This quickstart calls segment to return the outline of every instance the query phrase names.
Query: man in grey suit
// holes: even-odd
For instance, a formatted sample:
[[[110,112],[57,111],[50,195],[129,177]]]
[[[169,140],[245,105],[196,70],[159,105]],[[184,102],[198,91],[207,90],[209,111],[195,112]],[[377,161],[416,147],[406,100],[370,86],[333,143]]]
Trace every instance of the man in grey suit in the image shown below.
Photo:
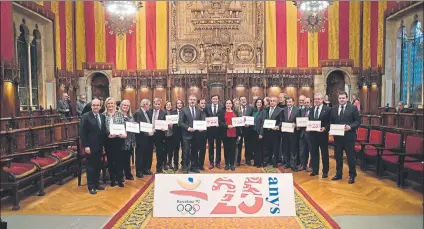
[[[62,99],[57,102],[57,110],[59,113],[61,118],[64,119],[70,116],[70,108],[68,100],[68,96],[69,97],[67,93],[63,93],[62,95]]]
[[[189,106],[182,109],[179,115],[179,120],[178,124],[182,129],[183,146],[182,147],[183,152],[182,157],[182,169],[184,173],[188,173],[190,169],[190,171],[196,173],[200,173],[199,168],[198,161],[199,163],[198,156],[196,146],[196,139],[194,134],[195,130],[193,128],[193,120],[202,120],[202,111],[196,106],[197,98],[192,94],[189,98]],[[189,164],[191,160],[191,165]]]
[[[283,161],[285,169],[290,168],[295,172],[298,172],[297,165],[297,156],[298,132],[295,127],[293,133],[285,132],[282,133],[283,147]],[[300,110],[296,107],[293,106],[294,102],[292,97],[286,97],[286,107],[283,108],[283,112],[280,113],[280,118],[281,122],[292,123],[294,127],[296,123],[296,118],[299,116]]]
[[[260,131],[260,136],[263,136],[264,141],[264,166],[268,166],[266,165],[271,162],[276,169],[278,163],[282,161],[279,155],[280,148],[281,132],[279,131],[279,127],[281,123],[280,118],[280,113],[282,112],[282,108],[278,107],[277,104],[278,100],[276,96],[272,96],[270,100],[270,107],[264,110],[263,117],[264,123],[266,119],[275,120],[275,126],[271,129],[264,129],[262,124]]]
[[[342,91],[343,92],[339,92],[338,97],[339,105],[332,108],[331,112],[330,123],[333,124],[345,125],[345,131],[344,136],[334,136],[335,148],[336,170],[336,174],[331,180],[338,180],[342,179],[343,163],[343,150],[346,151],[348,165],[349,167],[349,179],[348,183],[352,185],[355,181],[356,174],[356,160],[354,148],[355,143],[356,139],[356,131],[359,126],[361,122],[360,116],[356,106],[351,104],[347,104],[348,97],[346,92]]]
[[[247,126],[241,128],[242,132],[241,137],[238,143],[237,147],[237,153],[236,158],[237,166],[240,166],[243,141],[245,145],[245,159],[246,165],[250,166],[252,162],[250,161],[254,159],[253,152],[253,146],[250,144],[253,142],[251,138],[252,134],[252,126],[246,125]],[[240,117],[247,116],[253,116],[253,107],[247,104],[247,99],[244,95],[239,98],[240,100],[240,109],[239,113],[238,113]]]

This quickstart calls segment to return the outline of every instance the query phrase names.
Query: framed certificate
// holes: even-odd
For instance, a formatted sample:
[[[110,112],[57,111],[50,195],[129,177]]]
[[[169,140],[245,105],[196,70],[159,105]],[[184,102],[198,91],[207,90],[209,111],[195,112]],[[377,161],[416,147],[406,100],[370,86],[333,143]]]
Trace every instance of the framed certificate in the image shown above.
[[[308,121],[309,121],[308,117],[297,117],[296,120],[296,126],[299,127],[307,127]]]
[[[315,131],[319,132],[321,128],[321,121],[308,121],[308,124],[306,130],[309,131]]]
[[[161,130],[163,129],[168,130],[168,122],[165,120],[155,120],[154,126],[155,130]]]
[[[345,125],[342,125],[332,124],[331,123],[330,128],[329,134],[335,136],[344,136],[345,130]]]
[[[252,116],[244,116],[246,126],[247,125],[254,125],[254,117]]]
[[[294,123],[292,123],[282,122],[281,129],[282,132],[294,133]]]
[[[245,121],[243,117],[233,117],[232,120],[232,126],[235,127],[241,127],[245,126]]]
[[[207,129],[206,122],[207,121],[195,120],[193,122],[193,129],[196,130],[205,130]]]
[[[268,119],[264,120],[264,123],[263,128],[270,129],[274,128],[276,125],[276,120],[275,120]]]
[[[179,116],[180,115],[167,115],[166,118],[167,123],[170,124],[178,124]]]
[[[208,127],[218,127],[219,125],[218,117],[207,117],[208,118],[205,118],[207,128]]]
[[[153,125],[151,123],[141,122],[140,123],[140,130],[141,132],[150,133],[153,131]]]
[[[111,124],[110,127],[110,135],[126,135],[125,125],[123,124]]]
[[[135,122],[126,122],[126,131],[129,132],[136,133],[140,133],[140,124]]]

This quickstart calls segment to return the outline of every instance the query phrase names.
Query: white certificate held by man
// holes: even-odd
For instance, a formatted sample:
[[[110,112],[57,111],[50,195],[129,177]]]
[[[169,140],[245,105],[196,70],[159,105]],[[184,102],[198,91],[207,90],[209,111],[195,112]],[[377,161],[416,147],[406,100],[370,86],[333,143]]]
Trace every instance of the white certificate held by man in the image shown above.
[[[244,116],[246,126],[247,125],[254,125],[254,117],[252,116]]]
[[[205,118],[207,128],[208,127],[218,127],[219,125],[218,117],[207,117],[208,118]]]
[[[168,124],[178,124],[179,119],[179,115],[167,115],[166,118],[166,120]]]
[[[296,127],[307,127],[309,119],[308,117],[297,117],[296,120]]]
[[[308,121],[308,124],[306,130],[309,131],[314,131],[319,132],[321,129],[321,121]]]
[[[295,127],[294,123],[292,123],[282,122],[281,125],[281,131],[283,132],[294,133],[294,125]]]
[[[155,120],[154,126],[155,130],[168,130],[168,122],[165,120]]]
[[[125,125],[123,124],[111,124],[110,127],[110,135],[126,135]]]
[[[206,121],[198,120],[194,120],[193,123],[193,129],[196,130],[207,130]]]
[[[335,136],[344,136],[345,130],[345,125],[342,125],[332,124],[331,123],[330,128],[329,134]]]
[[[276,125],[276,120],[275,120],[268,119],[264,120],[264,123],[263,128],[269,129],[273,129]]]
[[[139,123],[133,122],[126,122],[126,131],[129,132],[136,133],[140,133],[140,127]]]
[[[241,127],[245,126],[245,121],[243,117],[233,117],[232,120],[232,126],[235,127]]]
[[[150,133],[153,132],[153,125],[151,123],[141,122],[140,123],[140,132]]]

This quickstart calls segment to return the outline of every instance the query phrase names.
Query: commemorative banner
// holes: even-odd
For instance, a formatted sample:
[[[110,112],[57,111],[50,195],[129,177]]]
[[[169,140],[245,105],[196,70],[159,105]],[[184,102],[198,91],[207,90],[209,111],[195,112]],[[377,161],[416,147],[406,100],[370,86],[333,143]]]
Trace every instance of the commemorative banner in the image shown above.
[[[277,174],[159,174],[155,175],[154,200],[153,217],[269,217],[296,216],[294,195],[293,174]]]

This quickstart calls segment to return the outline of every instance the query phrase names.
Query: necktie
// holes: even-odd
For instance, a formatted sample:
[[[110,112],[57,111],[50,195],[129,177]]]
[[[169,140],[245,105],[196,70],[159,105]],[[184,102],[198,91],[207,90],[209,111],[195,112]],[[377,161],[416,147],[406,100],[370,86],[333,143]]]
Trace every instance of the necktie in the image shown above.
[[[344,105],[341,105],[341,110],[339,115],[340,117],[343,116],[344,112]]]
[[[306,117],[308,117],[309,113],[309,108],[308,107],[304,108],[306,109],[305,116]]]
[[[153,118],[152,122],[153,126],[155,123],[156,118],[157,120],[157,112],[158,114],[157,110],[154,110]]]
[[[315,115],[314,119],[318,120],[319,118],[319,113],[318,115],[319,110],[319,106],[316,107]]]
[[[246,116],[246,108],[247,107],[243,106],[242,116]]]
[[[151,123],[150,120],[147,115],[145,111],[143,109],[143,113],[146,119],[147,123]]]
[[[272,107],[271,106],[269,114],[269,118],[271,118],[272,114],[273,114],[274,108]]]
[[[96,121],[99,128],[100,130],[101,128],[101,122],[100,118],[98,114],[95,114]]]
[[[288,108],[288,115],[287,119],[289,120],[290,119],[291,111],[292,108]]]
[[[216,116],[217,110],[217,105],[214,105],[214,108],[213,115]]]
[[[193,120],[195,119],[195,112],[193,107],[191,107],[191,111]]]

